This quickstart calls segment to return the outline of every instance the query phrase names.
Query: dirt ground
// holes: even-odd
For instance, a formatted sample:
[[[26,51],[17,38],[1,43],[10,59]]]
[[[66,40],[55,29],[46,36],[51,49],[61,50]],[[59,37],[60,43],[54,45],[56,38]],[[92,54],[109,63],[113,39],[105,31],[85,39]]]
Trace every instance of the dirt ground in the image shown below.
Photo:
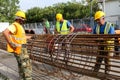
[[[93,78],[83,75],[79,74],[79,76],[77,73],[77,76],[73,76],[73,74],[71,75],[72,74],[65,71],[61,71],[60,73],[56,72],[58,73],[53,72],[55,73],[50,73],[54,71],[53,69],[54,68],[50,66],[42,63],[36,63],[32,61],[33,71],[32,75],[33,79],[34,80],[98,80],[100,79]],[[7,52],[2,50],[0,50],[0,60],[1,58],[0,63],[0,73],[2,74],[11,80],[19,80],[19,76],[18,72],[17,63],[15,57],[14,58],[13,54]],[[1,80],[5,80],[5,78],[1,76],[0,79]],[[67,75],[68,73],[68,77],[64,77]]]

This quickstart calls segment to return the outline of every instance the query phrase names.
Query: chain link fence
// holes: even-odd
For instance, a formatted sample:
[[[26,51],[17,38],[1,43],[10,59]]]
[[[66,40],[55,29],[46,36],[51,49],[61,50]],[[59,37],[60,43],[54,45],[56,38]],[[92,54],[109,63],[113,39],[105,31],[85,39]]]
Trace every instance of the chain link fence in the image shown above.
[[[93,18],[90,22],[90,19],[72,19],[67,21],[70,21],[73,26],[75,27],[75,32],[82,31],[86,31],[87,32],[88,31],[87,28],[91,28],[91,32],[92,31],[94,23]],[[28,23],[24,25],[24,29],[26,30],[26,33],[37,34],[44,34],[44,32],[42,22],[37,22],[39,23]],[[54,34],[55,24],[55,22],[51,21],[50,24],[50,29],[52,33],[53,34]],[[78,29],[78,30],[77,31],[77,29]]]
[[[75,28],[74,32],[84,32],[82,31],[92,33],[94,27],[95,21],[94,23],[94,18],[88,19],[90,18],[85,18],[87,19],[72,19],[67,21],[70,21],[71,23]],[[24,25],[24,29],[26,30],[26,33],[35,34],[45,34],[43,24],[42,26],[42,22],[37,22],[39,23],[28,23]],[[112,23],[115,28],[116,29],[120,29],[120,21],[119,20],[115,20],[111,21],[112,20],[106,20]],[[50,22],[50,30],[52,33],[53,34],[54,34],[55,24],[55,22],[51,21]]]

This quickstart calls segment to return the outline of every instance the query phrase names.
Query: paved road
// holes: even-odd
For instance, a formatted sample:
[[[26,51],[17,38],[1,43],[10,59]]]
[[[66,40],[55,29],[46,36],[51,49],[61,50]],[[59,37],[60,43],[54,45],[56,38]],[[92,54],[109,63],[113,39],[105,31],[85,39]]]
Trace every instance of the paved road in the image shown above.
[[[98,79],[93,78],[86,76],[82,75],[74,74],[74,76],[69,74],[71,73],[70,72],[64,71],[63,70],[59,72],[60,71],[55,72],[55,70],[59,70],[58,69],[49,65],[45,64],[32,61],[33,70],[32,77],[33,75],[33,80],[100,80]],[[1,58],[0,63],[0,73],[1,73],[5,76],[6,76],[11,80],[19,80],[18,70],[17,67],[17,63],[14,56],[12,55],[14,54],[11,54],[5,51],[1,50],[0,51],[0,60]],[[0,80],[7,80],[3,77],[1,77]],[[67,75],[69,77],[64,77]]]

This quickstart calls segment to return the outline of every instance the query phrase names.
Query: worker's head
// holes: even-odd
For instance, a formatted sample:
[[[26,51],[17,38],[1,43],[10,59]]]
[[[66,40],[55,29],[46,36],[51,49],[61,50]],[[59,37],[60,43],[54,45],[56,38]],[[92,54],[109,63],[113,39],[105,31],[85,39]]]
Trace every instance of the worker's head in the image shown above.
[[[94,19],[98,24],[103,25],[105,22],[105,13],[102,11],[97,11],[95,14]]]
[[[57,21],[61,21],[63,18],[62,14],[61,13],[57,13],[59,14],[56,14],[56,19]]]
[[[25,12],[21,11],[17,11],[15,15],[16,16],[15,19],[16,20],[20,22],[20,24],[23,24],[26,19],[26,17]]]

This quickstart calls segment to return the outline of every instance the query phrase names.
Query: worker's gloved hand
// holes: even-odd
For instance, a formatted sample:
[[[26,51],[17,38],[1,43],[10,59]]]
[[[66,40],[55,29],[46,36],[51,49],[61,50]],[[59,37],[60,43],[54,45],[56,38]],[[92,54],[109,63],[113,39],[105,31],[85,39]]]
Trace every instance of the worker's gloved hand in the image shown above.
[[[14,49],[16,49],[17,46],[15,44],[11,42],[9,42],[10,46]]]

